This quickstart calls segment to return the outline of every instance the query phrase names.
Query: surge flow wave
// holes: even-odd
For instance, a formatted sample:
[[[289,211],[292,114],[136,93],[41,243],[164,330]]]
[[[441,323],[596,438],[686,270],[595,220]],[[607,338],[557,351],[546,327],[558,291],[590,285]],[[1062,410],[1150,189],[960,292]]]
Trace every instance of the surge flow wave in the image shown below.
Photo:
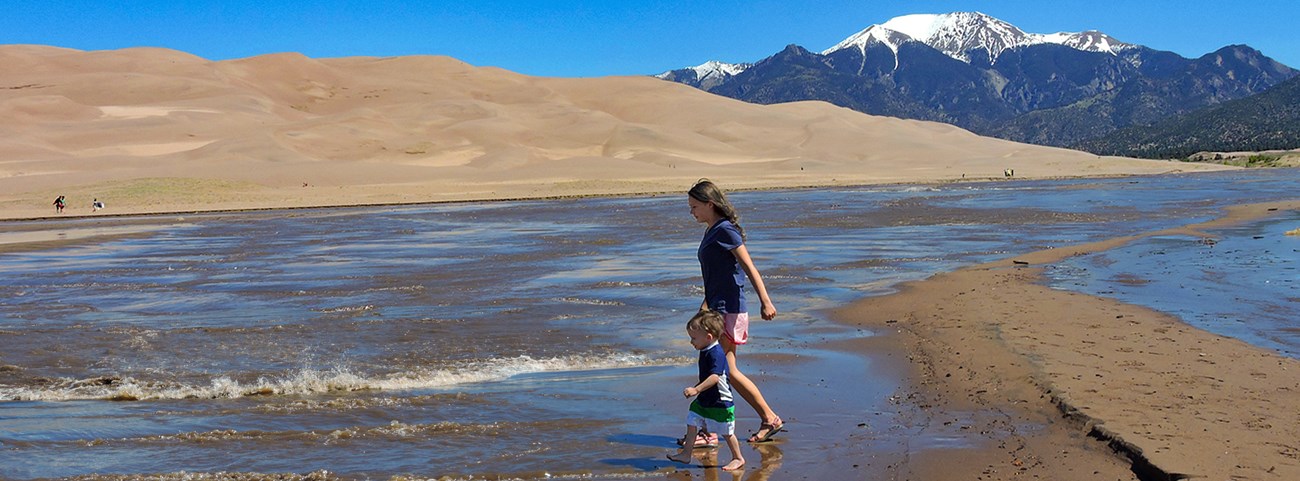
[[[43,401],[98,400],[125,401],[182,399],[212,399],[278,395],[299,395],[368,390],[408,390],[433,389],[465,384],[499,381],[518,375],[532,373],[598,370],[676,364],[676,359],[649,359],[641,355],[585,356],[571,356],[536,359],[528,356],[480,361],[449,369],[393,373],[385,375],[365,375],[354,373],[349,368],[319,369],[305,369],[278,377],[263,377],[251,382],[241,382],[226,376],[217,377],[205,385],[106,377],[84,380],[64,379],[40,386],[0,386],[0,401]]]

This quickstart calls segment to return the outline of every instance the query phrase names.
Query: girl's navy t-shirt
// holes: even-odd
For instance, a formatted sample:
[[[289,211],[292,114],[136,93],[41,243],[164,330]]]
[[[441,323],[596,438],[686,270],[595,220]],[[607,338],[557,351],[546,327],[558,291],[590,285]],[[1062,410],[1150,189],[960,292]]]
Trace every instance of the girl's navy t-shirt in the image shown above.
[[[744,243],[739,231],[728,219],[722,219],[716,223],[705,233],[697,253],[703,276],[706,306],[710,309],[725,313],[747,313],[743,289],[746,276],[731,251]]]

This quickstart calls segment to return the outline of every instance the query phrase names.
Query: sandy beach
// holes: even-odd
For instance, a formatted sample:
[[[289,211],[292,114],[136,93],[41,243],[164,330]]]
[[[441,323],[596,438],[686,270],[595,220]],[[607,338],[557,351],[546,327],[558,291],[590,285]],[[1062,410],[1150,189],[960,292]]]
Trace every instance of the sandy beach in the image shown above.
[[[996,447],[958,463],[943,460],[942,452],[911,460],[902,470],[917,479],[971,479],[971,466],[984,466],[982,479],[1130,479],[1135,472],[1142,479],[1282,480],[1300,479],[1300,428],[1293,413],[1300,412],[1300,361],[1194,328],[1168,315],[1116,301],[1044,287],[1040,275],[1043,267],[1069,257],[1112,249],[1146,236],[1177,234],[1211,238],[1202,231],[1300,208],[1300,200],[1275,204],[1240,206],[1214,221],[1091,244],[1036,252],[943,274],[903,286],[899,294],[862,300],[834,314],[842,321],[889,331],[907,352],[917,396],[937,411],[992,407],[998,415],[976,424]],[[1109,451],[1132,466],[1132,473],[1105,472],[1116,466],[1095,457]],[[1026,435],[1014,426],[1035,421],[1054,427]]]

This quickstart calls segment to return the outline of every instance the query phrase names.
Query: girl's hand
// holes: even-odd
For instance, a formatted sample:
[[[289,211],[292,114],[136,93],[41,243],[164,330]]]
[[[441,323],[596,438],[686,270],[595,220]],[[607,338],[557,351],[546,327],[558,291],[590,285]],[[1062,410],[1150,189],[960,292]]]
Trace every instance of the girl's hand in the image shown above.
[[[684,389],[683,393],[685,398],[690,398],[695,396],[698,394],[698,390],[694,387],[689,387]]]
[[[767,320],[771,320],[775,318],[777,314],[777,311],[774,305],[769,302],[762,304],[761,311],[761,315],[762,319]]]

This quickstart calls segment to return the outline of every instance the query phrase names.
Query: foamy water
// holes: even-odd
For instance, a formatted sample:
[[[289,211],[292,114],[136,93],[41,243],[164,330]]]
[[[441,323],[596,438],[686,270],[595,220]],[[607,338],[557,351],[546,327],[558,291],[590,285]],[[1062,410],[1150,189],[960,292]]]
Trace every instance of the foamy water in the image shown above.
[[[702,227],[692,223],[683,198],[653,197],[187,216],[183,224],[159,217],[156,224],[55,246],[0,253],[0,479],[152,474],[161,479],[201,479],[215,472],[338,479],[657,478],[675,466],[662,457],[682,430],[682,387],[696,374],[681,327],[702,297],[694,253]],[[873,334],[828,323],[817,310],[888,292],[899,282],[1020,253],[1183,225],[1215,217],[1220,206],[1292,197],[1300,172],[1287,170],[1088,181],[1017,182],[735,193],[752,252],[783,315],[776,322],[758,322],[741,364],[798,427],[783,449],[789,478],[826,456],[820,434],[856,429],[889,434],[857,438],[881,451],[962,446],[962,432],[910,428],[900,419],[911,406],[889,400],[898,382],[873,359],[830,350],[826,344]],[[1153,246],[1140,244],[1104,260],[1081,259],[1066,282],[1105,293],[1141,278],[1205,277],[1209,291],[1258,288],[1224,280],[1286,264],[1254,254],[1201,256],[1194,262],[1138,262]],[[1295,312],[1294,282],[1276,294],[1238,294],[1232,325],[1244,340],[1294,346],[1295,321],[1277,312]],[[1228,232],[1215,249],[1258,254],[1259,231],[1269,237],[1268,251],[1289,259],[1284,241],[1270,236],[1294,217]],[[105,228],[91,221],[8,224],[46,237]],[[1126,291],[1130,303],[1172,295],[1164,288]],[[1222,302],[1186,303],[1189,322]],[[752,411],[741,408],[741,434],[757,426]],[[1169,260],[1190,259],[1185,255],[1158,245]],[[780,455],[746,448],[755,459]],[[1097,270],[1089,262],[1127,267]]]
[[[510,359],[491,359],[452,369],[397,373],[379,377],[370,377],[339,368],[327,371],[303,370],[273,378],[261,377],[251,382],[242,382],[222,375],[201,386],[138,380],[133,378],[101,377],[86,379],[62,379],[48,380],[40,387],[0,387],[0,401],[57,401],[80,400],[137,401],[176,399],[230,399],[244,397],[276,395],[304,395],[356,391],[405,391],[439,389],[468,384],[501,381],[518,375],[554,372],[569,372],[637,367],[679,365],[690,360],[685,358],[665,358],[652,361],[636,354],[602,358],[574,356],[566,358],[534,359],[525,355]]]

